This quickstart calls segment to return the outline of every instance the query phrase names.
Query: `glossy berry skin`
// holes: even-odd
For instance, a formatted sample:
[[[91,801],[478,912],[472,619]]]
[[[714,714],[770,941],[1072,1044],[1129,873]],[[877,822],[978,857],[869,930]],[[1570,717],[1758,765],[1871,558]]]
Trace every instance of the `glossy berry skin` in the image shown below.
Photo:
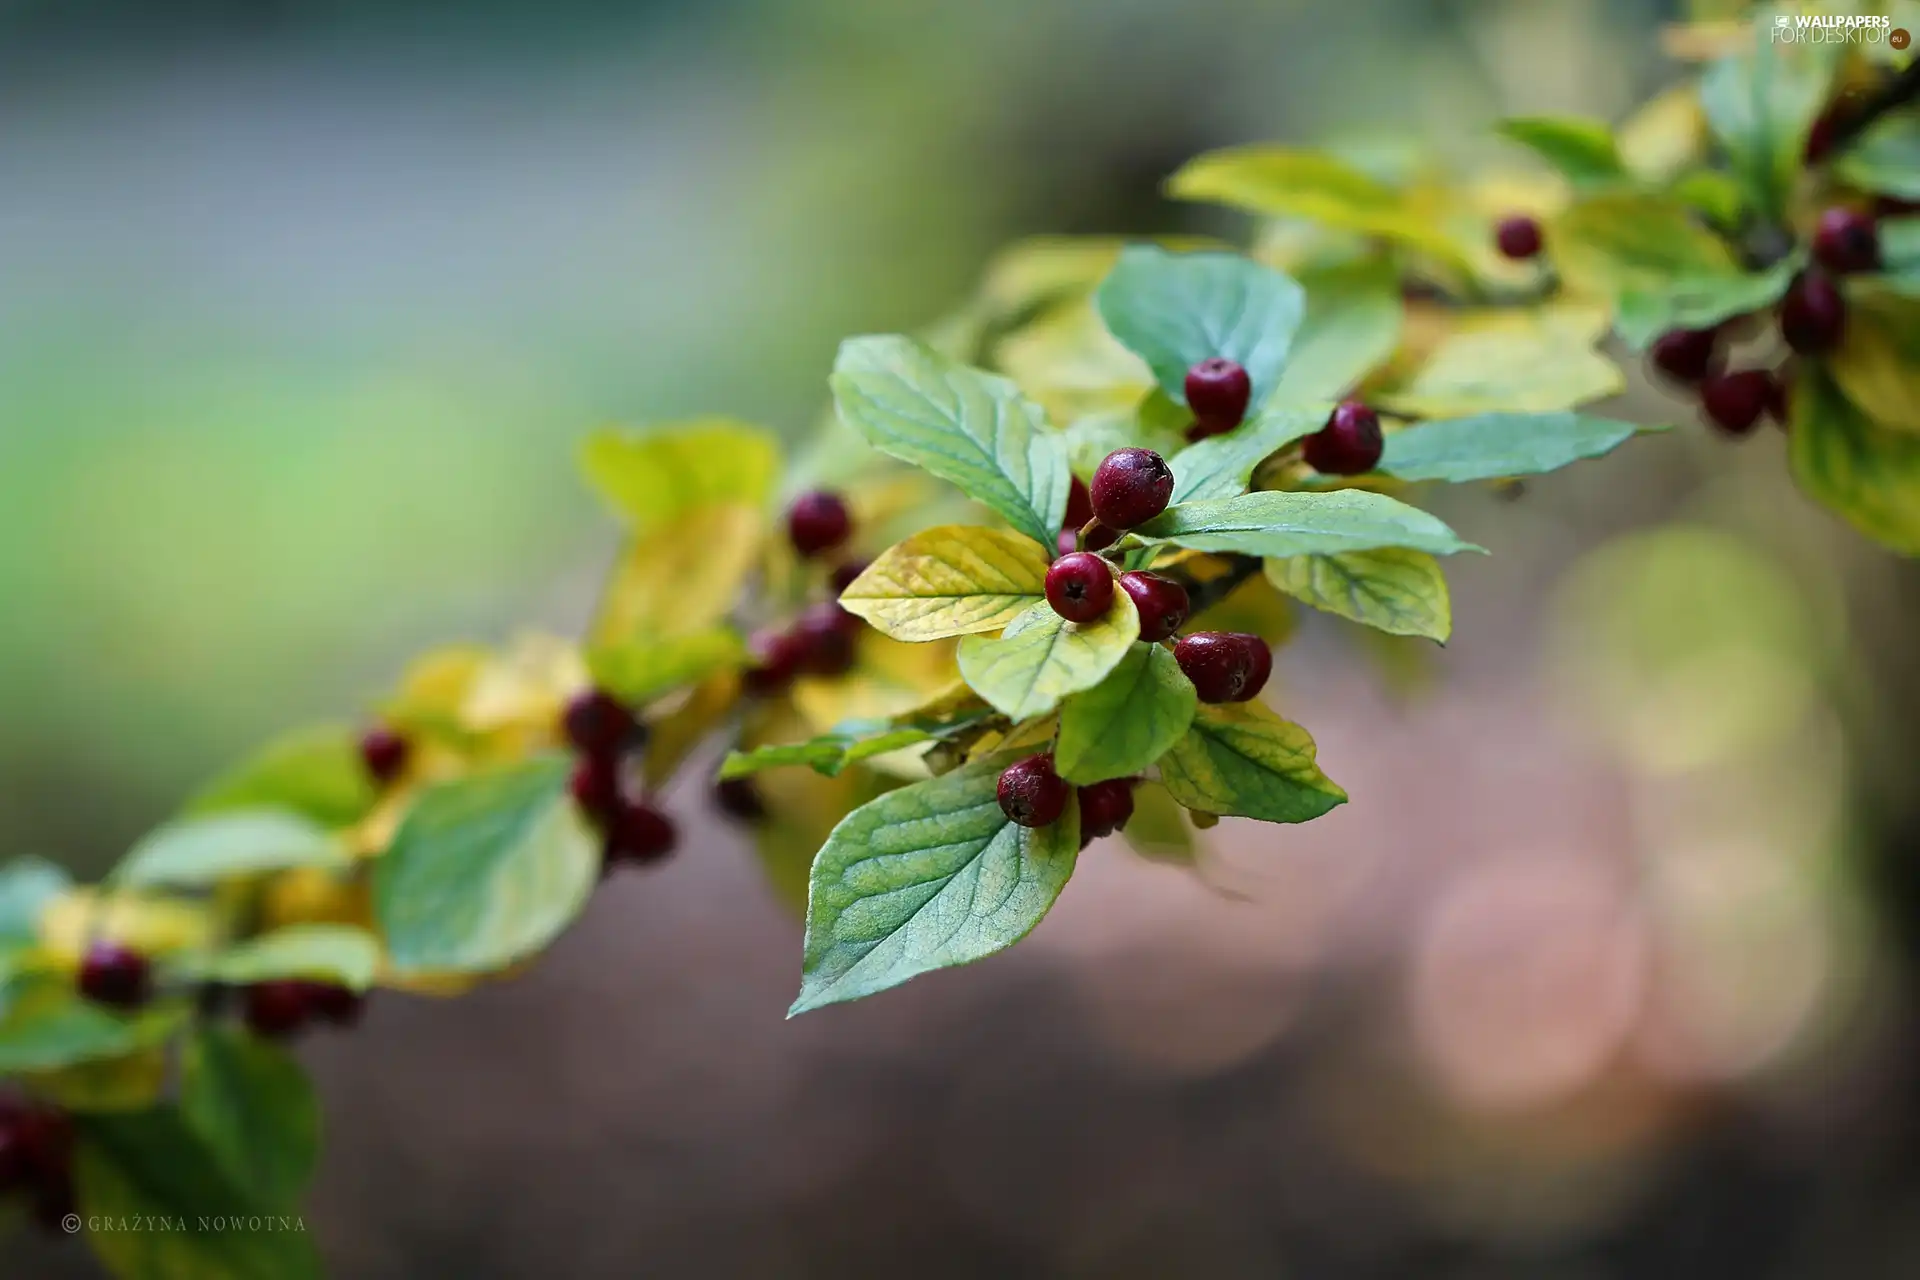
[[[364,1012],[365,1000],[363,995],[347,987],[331,983],[311,982],[307,984],[307,1004],[312,1013],[330,1024],[341,1027],[356,1025]]]
[[[1121,574],[1118,585],[1132,598],[1139,616],[1140,627],[1139,640],[1149,643],[1156,643],[1171,636],[1185,623],[1190,607],[1189,595],[1181,584],[1163,576],[1146,571],[1135,571]]]
[[[788,533],[794,548],[804,557],[814,556],[841,544],[850,534],[852,526],[851,514],[844,501],[838,494],[827,491],[813,491],[796,498],[788,513]]]
[[[1869,214],[1843,207],[1832,207],[1820,214],[1812,242],[1812,255],[1819,264],[1835,274],[1844,274],[1875,271],[1880,264],[1880,249],[1877,225]]]
[[[829,576],[829,588],[836,598],[845,592],[869,565],[870,561],[861,560],[848,562],[836,567]]]
[[[1378,464],[1384,448],[1384,439],[1376,411],[1363,403],[1349,399],[1337,405],[1321,430],[1307,437],[1303,443],[1303,455],[1307,463],[1317,471],[1332,475],[1358,475],[1371,471]]]
[[[1071,479],[1068,499],[1063,518],[1064,530],[1077,531],[1094,518],[1094,513],[1090,491],[1085,483],[1076,476]]]
[[[1031,828],[1045,827],[1060,818],[1073,791],[1072,786],[1057,775],[1051,754],[1041,754],[1015,762],[1002,772],[997,784],[997,799],[1005,815],[1013,822]]]
[[[757,788],[751,778],[742,777],[715,782],[712,793],[715,805],[726,815],[741,822],[754,823],[766,818],[766,810]]]
[[[1083,839],[1104,837],[1122,829],[1131,817],[1134,809],[1133,790],[1137,780],[1131,778],[1118,778],[1078,788],[1081,830]]]
[[[743,687],[748,694],[756,696],[771,696],[786,687],[799,672],[805,649],[805,641],[795,631],[769,628],[756,632],[747,644],[754,663],[743,673]]]
[[[1205,424],[1209,435],[1229,431],[1243,420],[1250,402],[1252,390],[1249,374],[1239,363],[1222,357],[1214,357],[1196,363],[1186,373],[1184,383],[1185,399],[1198,424]]]
[[[1661,335],[1652,345],[1649,352],[1650,361],[1662,374],[1684,385],[1696,384],[1714,370],[1717,355],[1718,333],[1716,329],[1675,329]]]
[[[616,758],[604,756],[585,756],[577,760],[569,784],[570,794],[583,813],[599,822],[612,812],[619,802],[621,793],[620,767]]]
[[[385,726],[378,726],[365,731],[358,744],[362,762],[369,776],[377,783],[383,786],[393,783],[404,771],[410,755],[410,745],[403,736]]]
[[[645,801],[625,801],[615,816],[608,841],[607,856],[610,861],[647,865],[664,860],[672,851],[677,841],[677,828],[669,817]]]
[[[1050,567],[1045,578],[1045,592],[1047,600],[1056,613],[1070,622],[1090,623],[1105,615],[1112,602],[1114,587],[1112,574],[1105,560],[1091,552],[1077,552],[1059,557]]]
[[[277,980],[253,984],[245,990],[244,1017],[249,1028],[262,1037],[276,1039],[288,1037],[304,1027],[312,1011],[310,984],[295,980]]]
[[[637,722],[631,710],[606,691],[587,688],[571,698],[562,712],[562,728],[568,742],[580,753],[595,756],[615,756],[629,745],[636,734]]]
[[[1843,296],[1830,278],[1822,274],[1810,272],[1797,277],[1780,303],[1779,316],[1781,335],[1791,349],[1803,355],[1822,355],[1837,345],[1845,329],[1846,305]]]
[[[1193,684],[1201,701],[1214,704],[1247,700],[1257,695],[1271,671],[1271,651],[1259,637],[1245,633],[1201,632],[1183,638],[1175,645],[1175,657],[1183,672]]]
[[[125,946],[107,941],[95,941],[85,952],[77,976],[77,986],[80,993],[93,1002],[124,1010],[135,1009],[146,1003],[151,996],[151,966],[145,957]]]
[[[1528,260],[1538,255],[1544,245],[1541,227],[1534,218],[1523,215],[1515,215],[1501,220],[1495,228],[1495,241],[1500,254],[1509,259],[1519,261]]]
[[[863,621],[836,603],[828,601],[810,606],[795,623],[793,631],[799,646],[798,669],[801,673],[828,677],[842,675],[853,666],[857,633]]]
[[[1729,435],[1744,436],[1752,430],[1770,404],[1775,402],[1777,395],[1774,379],[1768,371],[1748,369],[1721,374],[1707,379],[1701,386],[1701,406],[1713,425]]]
[[[1116,530],[1127,530],[1147,522],[1165,510],[1174,486],[1174,476],[1169,466],[1159,454],[1143,448],[1124,448],[1110,453],[1097,467],[1090,489],[1091,502],[1096,516],[1103,525]]]

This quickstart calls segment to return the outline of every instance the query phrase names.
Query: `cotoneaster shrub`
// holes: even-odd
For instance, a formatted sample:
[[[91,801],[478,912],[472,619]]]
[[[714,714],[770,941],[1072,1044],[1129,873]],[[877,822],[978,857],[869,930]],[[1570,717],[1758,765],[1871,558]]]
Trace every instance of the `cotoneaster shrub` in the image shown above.
[[[750,830],[776,888],[806,908],[796,1013],[870,994],[1013,945],[1045,916],[1089,842],[1118,832],[1143,855],[1178,860],[1221,817],[1309,822],[1348,798],[1318,766],[1310,733],[1258,699],[1299,605],[1397,635],[1445,641],[1452,623],[1443,557],[1479,551],[1416,503],[1431,485],[1512,481],[1606,453],[1650,428],[1582,411],[1625,384],[1601,345],[1610,331],[1733,436],[1780,420],[1802,489],[1896,552],[1920,551],[1920,72],[1887,45],[1780,45],[1756,32],[1678,31],[1707,65],[1619,126],[1562,117],[1506,120],[1498,131],[1546,164],[1512,174],[1379,174],[1329,152],[1262,146],[1202,155],[1171,178],[1171,193],[1255,214],[1253,246],[1042,239],[1008,249],[964,306],[922,334],[849,338],[831,371],[833,415],[801,456],[784,460],[774,433],[719,418],[593,435],[580,453],[584,477],[624,526],[627,542],[587,635],[437,651],[415,661],[362,727],[297,730],[217,777],[90,888],[33,859],[0,872],[0,1196],[58,1231],[75,1221],[121,1277],[295,1277],[319,1272],[310,1235],[288,1229],[318,1155],[319,1109],[287,1040],[304,1031],[350,1026],[373,988],[446,996],[520,971],[569,926],[602,880],[672,856],[676,821],[662,794],[691,761],[720,760],[711,801]],[[154,1215],[186,1224],[166,1233],[125,1228]],[[240,1214],[262,1229],[195,1229]]]

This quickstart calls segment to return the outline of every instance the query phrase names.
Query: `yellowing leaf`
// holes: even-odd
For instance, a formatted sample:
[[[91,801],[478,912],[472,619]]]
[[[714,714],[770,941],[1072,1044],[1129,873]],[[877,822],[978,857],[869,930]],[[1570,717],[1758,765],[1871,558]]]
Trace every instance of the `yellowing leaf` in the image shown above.
[[[1846,326],[1840,346],[1829,356],[1828,367],[1848,399],[1879,426],[1905,432],[1920,432],[1920,299],[1856,288],[1851,294]]]
[[[1363,552],[1270,559],[1262,562],[1267,579],[1281,590],[1311,606],[1398,635],[1422,636],[1444,643],[1451,630],[1450,595],[1441,567],[1430,554],[1397,548],[1385,548]]]
[[[1049,551],[1021,533],[979,527],[945,526],[922,532],[889,549],[865,569],[840,597],[842,605],[894,639],[915,642],[1001,629],[1044,594]]]
[[[1636,176],[1647,182],[1663,182],[1676,176],[1700,156],[1706,139],[1706,123],[1691,84],[1683,84],[1664,91],[1647,102],[1620,126],[1616,136],[1621,161]]]
[[[39,917],[40,943],[49,955],[64,964],[77,964],[89,943],[96,938],[114,940],[151,957],[208,945],[215,933],[211,910],[202,903],[137,894],[81,888],[45,904]]]
[[[1524,328],[1511,320],[1489,323],[1466,317],[1407,381],[1374,397],[1377,403],[1398,413],[1440,418],[1495,411],[1534,412],[1569,408],[1618,393],[1625,385],[1620,370],[1595,350],[1580,329],[1584,312],[1562,313],[1554,308],[1541,308]]]
[[[1216,603],[1189,619],[1188,630],[1240,631],[1260,635],[1276,648],[1283,646],[1291,636],[1295,623],[1293,604],[1263,576],[1257,574],[1248,577]],[[1214,557],[1203,557],[1199,562],[1187,562],[1186,573],[1195,577],[1206,566],[1224,566],[1227,562]]]
[[[477,733],[533,725],[545,730],[555,723],[563,701],[588,683],[587,665],[572,642],[552,635],[530,634],[518,638],[505,651],[489,659],[475,674],[460,705],[460,718],[463,726]]]
[[[1153,861],[1191,867],[1197,852],[1194,832],[1187,819],[1187,811],[1175,801],[1163,785],[1153,782],[1142,782],[1134,788],[1134,813],[1122,831],[1126,842],[1138,855]]]
[[[1315,745],[1306,731],[1257,702],[1202,706],[1187,734],[1160,760],[1161,779],[1175,799],[1188,808],[1225,816],[1240,815],[1272,822],[1304,822],[1320,816],[1347,799],[1345,792],[1323,775],[1315,763]]]
[[[169,1058],[163,1046],[153,1045],[124,1055],[80,1061],[56,1070],[23,1073],[22,1081],[33,1095],[76,1112],[134,1111],[155,1104],[166,1086]]]
[[[1920,437],[1879,428],[1858,410],[1820,372],[1811,369],[1800,378],[1793,392],[1789,462],[1797,482],[1810,496],[1834,510],[1868,536],[1905,555],[1920,556]]]
[[[617,647],[593,650],[587,663],[595,685],[635,707],[650,703],[664,695],[706,679],[718,671],[743,665],[747,653],[741,638],[728,628],[715,629],[681,636],[635,641]]]
[[[1687,207],[1671,197],[1631,192],[1606,192],[1581,200],[1562,213],[1547,230],[1556,265],[1564,281],[1580,293],[1609,297],[1627,288],[1659,289],[1675,278],[1733,274],[1739,267],[1731,246],[1700,224]]]
[[[1128,408],[1155,386],[1154,375],[1145,362],[1109,332],[1091,303],[1083,301],[1056,308],[1004,339],[995,350],[997,364],[1056,422],[1073,420],[1087,414]]]
[[[835,677],[801,677],[792,687],[792,703],[814,732],[824,732],[847,720],[879,719],[909,712],[951,684],[955,675],[953,641],[907,644],[870,631],[858,637],[855,665],[846,675]]]
[[[758,509],[738,504],[725,504],[689,510],[671,527],[632,539],[610,577],[592,635],[596,648],[708,630],[726,618],[758,556],[764,518]]]
[[[485,648],[473,645],[459,645],[432,651],[413,660],[402,675],[397,692],[381,706],[382,719],[395,728],[410,734],[463,735],[462,711],[470,688],[494,656]]]
[[[769,501],[781,459],[777,437],[764,429],[724,418],[705,418],[656,426],[642,431],[601,430],[588,437],[581,449],[581,466],[588,480],[637,535],[675,524],[683,513],[705,506],[740,505],[757,510]]]
[[[656,788],[662,786],[705,738],[726,720],[739,698],[740,680],[737,671],[726,670],[715,673],[690,691],[678,705],[650,720],[643,769],[646,785]]]
[[[998,710],[1018,722],[1053,710],[1066,695],[1097,686],[1125,656],[1140,630],[1137,612],[1128,593],[1116,588],[1113,603],[1105,616],[1087,625],[1067,622],[1043,601],[1015,619],[1000,637],[970,636],[961,641],[958,653],[960,671],[970,686]]]
[[[289,870],[271,878],[262,889],[260,899],[261,927],[266,930],[305,924],[347,924],[370,927],[373,920],[370,891],[364,880],[320,868],[303,867]]]

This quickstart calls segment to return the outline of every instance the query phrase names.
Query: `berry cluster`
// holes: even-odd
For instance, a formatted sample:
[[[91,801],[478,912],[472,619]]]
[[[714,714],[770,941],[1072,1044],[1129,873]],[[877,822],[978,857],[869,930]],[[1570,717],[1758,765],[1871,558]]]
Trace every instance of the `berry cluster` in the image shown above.
[[[62,1110],[9,1097],[0,1099],[0,1204],[15,1196],[25,1197],[37,1222],[50,1233],[65,1235],[60,1221],[75,1210],[76,1198],[72,1173],[73,1127],[70,1119]]]
[[[340,985],[302,980],[275,980],[251,984],[242,989],[245,1022],[257,1033],[275,1038],[288,1036],[317,1018],[341,1027],[357,1023],[365,1000],[357,993]],[[109,940],[95,940],[85,951],[75,978],[78,993],[95,1003],[127,1013],[145,1006],[155,994],[151,960],[131,948]],[[216,1005],[223,998],[225,989],[213,984],[206,988]]]
[[[1081,821],[1082,849],[1093,840],[1120,831],[1131,818],[1134,807],[1132,792],[1139,779],[1118,778],[1075,788],[1057,774],[1051,753],[1043,753],[1017,761],[1002,772],[997,784],[997,798],[1003,812],[1012,822],[1031,828],[1045,827],[1058,820],[1065,810],[1068,799],[1077,791]]]
[[[850,562],[834,568],[827,581],[833,597],[808,606],[788,627],[759,630],[748,642],[753,661],[743,677],[747,693],[763,697],[778,694],[799,675],[836,676],[845,674],[853,664],[862,620],[839,605],[836,599],[866,566],[862,563]],[[852,530],[851,513],[839,494],[815,490],[796,499],[789,511],[787,525],[791,545],[804,558],[814,558],[845,543]]]
[[[606,869],[622,864],[647,865],[664,860],[673,850],[678,835],[673,821],[645,797],[632,794],[628,777],[631,758],[646,745],[647,732],[631,709],[604,690],[588,688],[571,698],[561,715],[564,736],[576,753],[576,763],[570,783],[571,794],[583,813],[596,823],[604,835],[603,858]]]

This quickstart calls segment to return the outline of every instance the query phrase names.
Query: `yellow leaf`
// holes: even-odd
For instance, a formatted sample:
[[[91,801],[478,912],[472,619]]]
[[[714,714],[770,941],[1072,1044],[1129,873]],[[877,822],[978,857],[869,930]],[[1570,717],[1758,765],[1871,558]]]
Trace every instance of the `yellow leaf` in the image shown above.
[[[650,721],[644,761],[644,776],[647,786],[656,788],[664,784],[703,740],[726,720],[739,699],[740,683],[738,672],[720,671],[709,677],[690,691],[678,705]]]
[[[1827,361],[1832,375],[1850,401],[1878,426],[1906,432],[1920,432],[1920,299],[1857,288],[1852,292],[1843,340]]]
[[[1425,553],[1401,548],[1382,549],[1333,555],[1310,555],[1266,560],[1263,566],[1266,578],[1281,590],[1311,606],[1396,635],[1419,636],[1443,642],[1450,636],[1451,615],[1449,589],[1437,559]]]
[[[397,692],[382,705],[381,714],[387,722],[398,730],[435,735],[461,734],[461,712],[471,686],[493,656],[485,647],[461,644],[432,651],[412,661],[403,674]]]
[[[1624,165],[1640,179],[1650,182],[1667,182],[1692,165],[1702,155],[1706,140],[1706,122],[1692,84],[1682,84],[1657,94],[1624,122],[1616,133],[1616,145]]]
[[[271,878],[262,888],[259,904],[262,932],[300,924],[347,924],[373,929],[374,921],[370,890],[364,877],[350,876],[320,868],[304,867],[290,869]]]
[[[947,687],[956,675],[952,640],[921,644],[903,643],[869,630],[859,638],[854,666],[846,675],[837,677],[802,677],[793,684],[792,701],[813,734],[824,732],[847,720],[884,718],[913,710]]]
[[[1374,396],[1378,405],[1413,416],[1454,417],[1483,412],[1536,412],[1571,408],[1618,393],[1625,385],[1620,371],[1594,348],[1590,328],[1595,309],[1584,305],[1540,307],[1523,313],[1466,313],[1409,379]]]
[[[164,1046],[155,1045],[124,1056],[83,1062],[57,1070],[22,1073],[22,1082],[31,1094],[72,1110],[87,1112],[138,1110],[156,1103],[167,1083],[168,1061]]]
[[[686,511],[673,526],[632,539],[611,575],[592,634],[595,647],[705,630],[719,623],[729,612],[757,558],[765,521],[759,509],[739,504],[722,504]]]
[[[725,418],[704,418],[662,425],[640,432],[607,429],[592,434],[582,445],[580,459],[584,475],[636,535],[677,524],[680,516],[698,507],[736,503],[758,511],[769,500],[780,464],[778,438],[764,429]]]
[[[472,677],[461,703],[460,718],[463,726],[477,733],[534,725],[549,729],[556,723],[563,702],[588,683],[587,666],[574,643],[552,635],[530,634],[517,638],[505,651],[489,659]]]
[[[1726,242],[1701,225],[1687,206],[1671,198],[1649,193],[1603,192],[1578,201],[1552,222],[1546,235],[1562,280],[1582,294],[1611,297],[1626,289],[1658,289],[1676,278],[1737,272],[1737,259]]]
[[[1083,300],[1049,312],[1002,341],[995,352],[999,366],[1027,396],[1040,404],[1053,422],[1066,422],[1091,413],[1132,407],[1157,384],[1148,365],[1109,333],[1091,303]]]
[[[1058,714],[1050,713],[1016,725],[1012,725],[1004,730],[991,729],[972,742],[965,751],[964,758],[969,761],[987,755],[1009,750],[1037,748],[1051,742],[1057,733],[1059,720]]]
[[[151,957],[210,945],[216,933],[210,909],[197,902],[81,887],[45,903],[38,920],[40,945],[49,958],[61,966],[77,965],[87,946],[95,939],[113,940]]]
[[[840,596],[841,604],[887,635],[902,641],[916,642],[1000,629],[1043,595],[1050,554],[1031,539],[1013,531],[967,526],[942,526],[916,535],[882,553]]]
[[[1264,577],[1255,575],[1246,579],[1222,600],[1189,620],[1188,630],[1218,630],[1243,632],[1260,635],[1275,648],[1283,647],[1294,631],[1294,610],[1291,602]],[[1226,562],[1210,557],[1208,566],[1190,565],[1186,572],[1197,577],[1200,573],[1225,571]]]

